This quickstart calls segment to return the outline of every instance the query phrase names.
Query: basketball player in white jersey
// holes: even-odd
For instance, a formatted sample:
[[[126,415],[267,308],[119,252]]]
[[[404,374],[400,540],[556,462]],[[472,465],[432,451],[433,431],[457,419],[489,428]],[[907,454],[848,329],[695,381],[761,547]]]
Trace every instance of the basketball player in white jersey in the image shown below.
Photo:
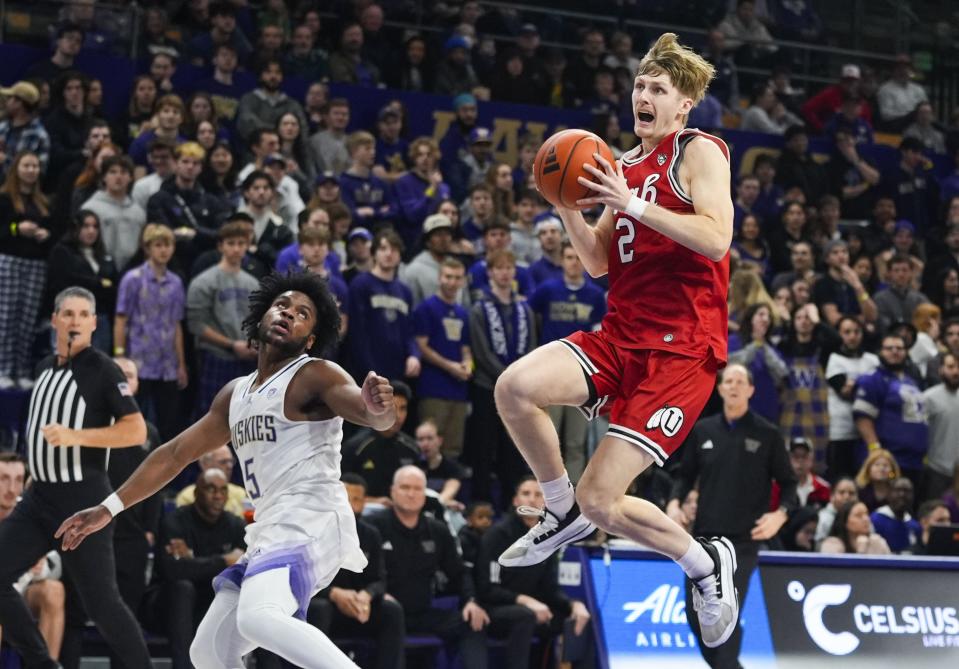
[[[247,529],[247,554],[213,581],[218,594],[199,627],[189,654],[198,669],[242,668],[242,656],[261,646],[302,668],[337,669],[356,666],[323,633],[303,620],[309,599],[331,581],[341,567],[358,572],[367,564],[358,542],[354,517],[339,476],[343,419],[385,431],[396,420],[390,382],[371,371],[360,388],[337,364],[306,355],[309,350],[324,350],[338,336],[338,308],[324,281],[315,274],[271,275],[262,280],[259,290],[250,295],[250,311],[244,325],[247,337],[258,350],[257,372],[229,382],[217,395],[208,413],[191,427],[152,453],[125,483],[100,505],[80,512],[64,521],[56,534],[66,550],[75,548],[86,536],[107,526],[115,514],[159,491],[188,464],[231,440],[240,461],[247,491],[255,509],[254,521]]]

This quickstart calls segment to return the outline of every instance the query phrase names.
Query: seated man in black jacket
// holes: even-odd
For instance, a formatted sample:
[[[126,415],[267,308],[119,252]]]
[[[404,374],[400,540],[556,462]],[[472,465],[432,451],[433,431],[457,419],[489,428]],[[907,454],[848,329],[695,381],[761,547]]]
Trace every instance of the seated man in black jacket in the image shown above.
[[[213,600],[212,579],[228,566],[234,565],[245,552],[245,524],[240,518],[224,511],[228,490],[226,475],[215,467],[204,471],[196,481],[195,502],[191,505],[178,508],[161,519],[156,553],[160,585],[160,605],[171,647],[173,669],[188,669],[192,666],[189,655],[189,648],[199,624]]]
[[[365,505],[366,483],[360,475],[345,472],[341,478],[346,488],[351,506],[357,517],[357,530],[361,548],[369,562],[363,572],[358,574],[342,568],[330,585],[315,596],[308,607],[307,620],[332,638],[364,636],[375,638],[375,661],[373,665],[376,669],[394,669],[403,666],[404,614],[402,606],[386,592],[386,572],[383,560],[382,539],[378,529],[359,518]]]
[[[592,630],[588,627],[590,613],[582,602],[569,599],[558,583],[558,557],[527,567],[502,567],[497,561],[497,557],[540,520],[536,515],[521,515],[515,511],[521,506],[543,509],[545,505],[543,493],[535,477],[527,475],[518,484],[512,501],[514,512],[506,515],[483,535],[475,568],[478,600],[489,610],[491,636],[508,635],[507,666],[525,667],[529,665],[529,652],[534,632],[547,639],[562,633],[569,622],[575,643],[567,643],[567,656],[563,659],[579,668],[593,667],[596,663]]]
[[[395,471],[391,492],[392,508],[368,517],[381,533],[387,580],[387,592],[401,603],[405,613],[407,634],[434,634],[449,644],[454,643],[458,646],[463,669],[486,669],[488,663],[485,627],[489,621],[486,611],[476,603],[472,574],[464,566],[454,539],[446,525],[440,521],[421,513],[425,504],[426,477],[416,465],[406,465]],[[446,609],[434,607],[433,597],[438,591],[459,596],[460,608]]]

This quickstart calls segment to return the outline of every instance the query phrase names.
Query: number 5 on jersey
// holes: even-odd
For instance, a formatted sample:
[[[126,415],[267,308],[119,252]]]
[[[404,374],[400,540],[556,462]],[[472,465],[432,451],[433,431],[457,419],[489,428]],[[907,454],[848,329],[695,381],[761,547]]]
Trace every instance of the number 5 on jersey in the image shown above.
[[[618,246],[621,263],[625,264],[631,262],[634,257],[634,251],[629,247],[635,239],[635,224],[630,218],[622,217],[617,220],[616,226],[616,230],[625,229],[625,233],[618,239]],[[642,199],[649,203],[656,204],[657,192],[654,183],[660,179],[660,174],[649,174],[645,180],[643,186],[642,191],[636,194]]]
[[[254,458],[249,458],[244,463],[243,469],[245,478],[247,483],[246,487],[250,497],[250,499],[256,499],[260,497],[261,492],[254,473],[253,468]]]

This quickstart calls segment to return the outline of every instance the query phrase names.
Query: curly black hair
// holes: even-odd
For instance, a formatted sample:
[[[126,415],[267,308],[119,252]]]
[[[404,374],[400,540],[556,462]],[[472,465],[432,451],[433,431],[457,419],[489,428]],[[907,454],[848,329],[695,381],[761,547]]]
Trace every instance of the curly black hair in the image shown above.
[[[338,307],[325,279],[319,275],[303,272],[291,272],[284,275],[275,272],[261,279],[258,289],[250,294],[248,315],[241,325],[248,340],[252,344],[258,341],[259,326],[263,317],[280,294],[290,291],[297,291],[307,296],[316,307],[316,321],[312,333],[316,338],[314,345],[308,352],[322,352],[328,350],[337,342],[341,319]]]

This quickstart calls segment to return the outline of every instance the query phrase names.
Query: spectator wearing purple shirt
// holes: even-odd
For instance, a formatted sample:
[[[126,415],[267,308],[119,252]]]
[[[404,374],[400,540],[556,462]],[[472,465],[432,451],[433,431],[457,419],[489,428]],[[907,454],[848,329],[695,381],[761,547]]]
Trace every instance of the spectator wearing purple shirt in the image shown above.
[[[178,391],[188,384],[181,322],[185,314],[186,293],[180,277],[166,268],[174,252],[174,235],[168,227],[156,223],[145,226],[142,237],[143,250],[147,260],[144,264],[127,272],[120,281],[114,328],[114,355],[129,357],[137,364],[140,379],[138,401],[156,425],[164,441],[173,437],[178,430]]]
[[[376,227],[376,224],[389,222],[393,220],[395,213],[392,190],[388,184],[373,175],[372,170],[375,159],[375,137],[366,131],[356,131],[347,138],[346,146],[352,162],[350,167],[339,176],[340,191],[343,202],[350,208],[354,222],[365,227]]]
[[[413,312],[414,332],[422,357],[422,371],[418,386],[420,421],[432,420],[443,437],[443,455],[458,457],[462,452],[465,422],[468,408],[468,382],[472,374],[473,363],[469,335],[469,312],[457,302],[465,282],[465,268],[461,262],[453,258],[447,258],[441,263],[439,273],[439,290],[419,304]]]
[[[540,258],[529,267],[530,273],[534,286],[551,279],[561,279],[563,275],[562,261],[562,244],[564,233],[561,221],[551,214],[538,219],[535,228],[535,233],[539,241],[542,254]]]
[[[374,262],[371,270],[357,275],[349,285],[349,321],[352,332],[348,342],[351,354],[351,368],[356,378],[363,378],[372,369],[392,380],[419,376],[421,368],[420,355],[413,331],[412,314],[412,292],[396,276],[403,248],[402,240],[394,230],[386,227],[374,236],[372,245]]]
[[[399,213],[398,229],[407,247],[412,249],[417,241],[428,213],[436,208],[440,202],[450,197],[450,190],[437,167],[441,155],[436,141],[427,137],[420,137],[413,141],[409,149],[409,157],[413,167],[394,182],[394,194]]]

